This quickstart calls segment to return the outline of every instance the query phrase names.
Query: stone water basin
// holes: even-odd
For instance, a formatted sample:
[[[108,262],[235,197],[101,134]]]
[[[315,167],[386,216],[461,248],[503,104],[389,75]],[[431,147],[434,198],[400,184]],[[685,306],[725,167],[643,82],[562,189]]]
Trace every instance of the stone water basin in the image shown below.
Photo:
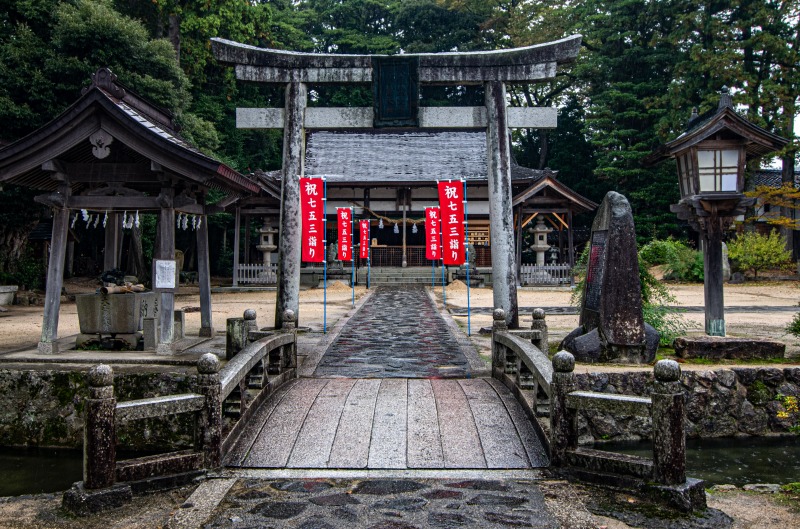
[[[80,329],[81,334],[134,334],[139,330],[142,295],[138,293],[127,293],[123,294],[83,294],[75,296]]]

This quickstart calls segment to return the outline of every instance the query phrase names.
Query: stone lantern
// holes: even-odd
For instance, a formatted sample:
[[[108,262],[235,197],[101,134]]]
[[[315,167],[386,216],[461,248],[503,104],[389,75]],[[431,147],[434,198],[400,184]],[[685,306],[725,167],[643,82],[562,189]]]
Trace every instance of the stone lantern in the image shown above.
[[[268,220],[264,218],[264,223],[262,227],[257,230],[260,238],[259,243],[256,248],[263,253],[262,262],[264,266],[263,276],[271,274],[271,253],[275,251],[277,247],[274,240],[278,230],[270,225]]]
[[[529,233],[534,234],[534,244],[530,245],[530,249],[536,252],[536,266],[545,266],[545,253],[550,249],[550,245],[547,242],[547,234],[554,230],[551,228],[546,227],[542,218],[539,218],[535,226],[529,229]]]
[[[746,208],[756,201],[743,195],[745,166],[751,160],[781,149],[787,144],[787,140],[755,125],[736,113],[728,89],[723,87],[718,108],[701,116],[694,110],[686,132],[674,140],[662,146],[644,160],[644,165],[652,165],[666,158],[674,158],[677,163],[681,200],[670,208],[680,219],[685,220],[702,236],[704,254],[705,330],[709,336],[725,336],[722,258],[722,237],[736,216],[744,214]]]

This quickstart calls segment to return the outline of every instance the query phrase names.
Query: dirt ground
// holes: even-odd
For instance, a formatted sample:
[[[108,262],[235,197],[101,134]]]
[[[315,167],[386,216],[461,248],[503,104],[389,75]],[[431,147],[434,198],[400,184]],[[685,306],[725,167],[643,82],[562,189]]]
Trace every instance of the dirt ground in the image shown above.
[[[795,312],[784,308],[796,306],[800,300],[800,283],[792,282],[763,282],[724,286],[725,307],[760,307],[754,312],[729,311],[726,315],[727,332],[732,336],[749,336],[779,340],[787,344],[787,358],[800,357],[800,340],[785,332],[786,325],[791,322]],[[246,308],[257,310],[259,326],[271,326],[274,322],[275,291],[216,293],[212,295],[213,319],[216,331],[224,331],[226,318],[241,316]],[[8,312],[0,312],[0,353],[34,347],[40,338],[42,319],[42,306],[8,306]],[[572,292],[568,289],[545,289],[523,288],[518,291],[519,307],[569,307]],[[301,290],[300,325],[321,332],[323,325],[323,289]],[[326,323],[329,328],[352,308],[352,291],[341,282],[331,282],[328,287]],[[454,318],[466,332],[468,324],[473,340],[482,351],[488,348],[488,339],[477,334],[481,327],[491,327],[491,313],[485,310],[469,317],[455,314]],[[703,284],[668,284],[669,289],[676,298],[678,306],[698,307],[703,305]],[[547,319],[552,343],[559,340],[578,325],[578,315],[548,315]],[[61,307],[59,323],[59,337],[70,336],[79,332],[75,301],[64,301]],[[467,309],[468,302],[466,285],[454,284],[446,289],[447,308]],[[196,286],[181,286],[175,301],[176,308],[199,308],[199,293]],[[493,307],[492,289],[472,288],[469,292],[469,304],[473,309]],[[65,287],[67,297],[94,291],[99,284],[91,280],[67,280]],[[687,312],[682,315],[689,334],[703,334],[704,316],[702,312]],[[200,312],[186,312],[186,335],[197,335],[200,327]],[[520,323],[521,327],[530,326],[530,314],[523,311]],[[360,286],[355,289],[356,303],[367,291]],[[441,306],[443,290],[435,288],[434,294]],[[768,307],[780,307],[784,310],[769,311]]]

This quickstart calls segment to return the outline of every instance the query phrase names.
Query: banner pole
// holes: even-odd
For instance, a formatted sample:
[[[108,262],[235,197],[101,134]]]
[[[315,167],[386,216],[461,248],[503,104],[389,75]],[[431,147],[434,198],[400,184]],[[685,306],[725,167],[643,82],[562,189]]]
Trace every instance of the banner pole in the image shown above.
[[[323,333],[327,334],[327,255],[327,185],[326,178],[323,176],[323,202],[324,206],[323,217],[324,238],[323,243],[324,253],[323,264],[324,262],[323,271]]]
[[[351,282],[352,304],[353,308],[355,305],[354,291],[355,285],[355,267],[356,263],[354,249],[355,244],[354,241],[354,227],[355,223],[354,214],[354,208],[350,207],[351,213]]]
[[[367,266],[368,266],[367,279],[367,284],[366,288],[369,290],[370,289],[371,273],[371,245],[368,249]]]
[[[471,315],[470,292],[470,267],[468,237],[469,234],[468,229],[468,221],[467,223],[468,214],[467,187],[466,182],[464,179],[463,184],[464,202],[463,200],[464,208],[465,248],[466,263],[467,301],[468,306],[467,321],[468,336],[471,336]]]

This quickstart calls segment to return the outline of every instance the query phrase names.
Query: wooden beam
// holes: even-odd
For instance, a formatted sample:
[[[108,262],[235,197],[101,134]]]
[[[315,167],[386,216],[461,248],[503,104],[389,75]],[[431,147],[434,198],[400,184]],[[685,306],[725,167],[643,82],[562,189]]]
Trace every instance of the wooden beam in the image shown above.
[[[556,217],[563,226],[565,228],[569,229],[569,227],[568,225],[561,216],[560,217],[558,213],[552,213],[552,215]]]
[[[261,215],[265,216],[272,215],[277,216],[280,214],[280,210],[277,208],[255,207],[251,208],[247,208],[243,207],[240,211],[244,214],[251,215]]]
[[[114,182],[137,183],[153,183],[159,180],[147,164],[129,163],[66,163],[62,165],[63,172],[68,178],[71,183],[103,183]],[[45,170],[47,163],[41,167]]]
[[[521,228],[523,228],[529,224],[539,213],[538,212],[532,214],[522,223]]]
[[[114,211],[133,210],[160,210],[161,206],[156,197],[134,197],[112,196],[71,196],[66,199],[66,207],[69,209],[79,209],[102,210]]]

